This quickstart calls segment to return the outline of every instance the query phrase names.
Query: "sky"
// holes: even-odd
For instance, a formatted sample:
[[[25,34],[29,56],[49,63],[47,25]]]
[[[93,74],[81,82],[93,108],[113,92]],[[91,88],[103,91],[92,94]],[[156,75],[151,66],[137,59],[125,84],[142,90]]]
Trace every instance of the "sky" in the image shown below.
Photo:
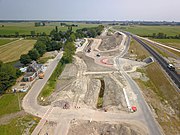
[[[0,20],[88,20],[111,21],[124,21],[128,20],[141,21],[180,21],[180,0],[0,0]]]

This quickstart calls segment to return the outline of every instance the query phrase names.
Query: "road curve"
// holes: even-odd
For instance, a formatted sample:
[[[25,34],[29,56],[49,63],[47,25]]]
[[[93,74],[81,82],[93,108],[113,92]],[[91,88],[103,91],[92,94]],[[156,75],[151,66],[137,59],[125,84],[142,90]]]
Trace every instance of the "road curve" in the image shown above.
[[[42,106],[37,103],[37,98],[43,88],[53,72],[56,67],[58,63],[62,57],[63,54],[62,53],[58,53],[58,54],[55,59],[51,62],[47,69],[45,73],[45,77],[42,79],[37,80],[33,85],[31,89],[29,91],[24,98],[22,102],[22,106],[26,112],[36,116],[41,117],[45,114],[50,107],[51,106]]]

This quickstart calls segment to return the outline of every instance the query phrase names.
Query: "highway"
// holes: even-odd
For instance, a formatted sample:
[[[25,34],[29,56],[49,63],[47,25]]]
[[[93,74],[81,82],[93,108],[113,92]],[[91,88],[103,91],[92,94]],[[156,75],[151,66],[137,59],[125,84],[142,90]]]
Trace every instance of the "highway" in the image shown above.
[[[161,66],[166,72],[170,77],[176,85],[179,89],[180,87],[180,75],[175,71],[171,71],[167,66],[168,64],[166,60],[159,54],[149,46],[136,36],[132,35],[133,38],[138,42],[152,55],[158,62]],[[180,92],[180,89],[176,90],[179,92]]]

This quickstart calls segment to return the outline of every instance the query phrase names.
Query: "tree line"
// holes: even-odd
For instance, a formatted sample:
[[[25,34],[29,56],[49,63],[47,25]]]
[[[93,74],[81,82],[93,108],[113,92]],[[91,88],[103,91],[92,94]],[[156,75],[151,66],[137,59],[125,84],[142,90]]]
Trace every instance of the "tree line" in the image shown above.
[[[0,94],[3,94],[5,91],[6,90],[10,87],[15,84],[17,78],[21,75],[22,75],[21,71],[19,69],[13,68],[15,67],[11,64],[2,63],[4,62],[0,61],[0,62]]]
[[[149,37],[157,39],[180,39],[180,33],[179,35],[171,36],[168,35],[164,33],[154,33],[151,35],[145,36],[144,34],[144,37]]]
[[[76,48],[74,44],[74,41],[78,38],[90,37],[94,37],[101,34],[102,29],[103,31],[103,26],[97,26],[99,27],[89,28],[85,28],[78,30],[75,33],[72,29],[72,27],[69,27],[67,31],[63,32],[58,30],[57,26],[56,28],[51,31],[50,37],[48,36],[39,37],[36,42],[33,49],[28,52],[28,54],[25,54],[21,55],[20,60],[21,63],[25,65],[29,64],[32,60],[36,60],[42,56],[45,52],[51,51],[58,50],[62,49],[64,51],[63,56],[60,62],[62,63],[62,65],[69,63],[71,63],[73,60],[73,56],[75,53]],[[0,61],[0,93],[4,93],[8,88],[15,84],[17,78],[22,74],[19,69],[17,69],[11,64],[6,64]]]
[[[28,52],[28,54],[25,54],[21,55],[20,60],[21,63],[25,65],[29,64],[32,60],[36,60],[35,61],[42,56],[43,56],[44,53],[49,51],[60,50],[60,47],[61,49],[63,45],[62,42],[58,42],[50,40],[50,38],[48,37],[40,37],[42,38],[38,38],[37,42],[35,44],[33,49]]]

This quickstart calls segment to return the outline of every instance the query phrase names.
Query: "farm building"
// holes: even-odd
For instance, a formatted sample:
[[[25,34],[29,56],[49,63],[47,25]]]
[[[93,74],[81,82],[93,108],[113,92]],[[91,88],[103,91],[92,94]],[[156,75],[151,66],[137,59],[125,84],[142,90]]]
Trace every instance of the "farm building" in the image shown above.
[[[24,81],[25,81],[29,82],[34,80],[39,74],[40,73],[41,73],[43,69],[43,65],[41,64],[37,64],[37,62],[36,61],[32,61],[31,63],[27,68],[26,74],[24,76]]]

